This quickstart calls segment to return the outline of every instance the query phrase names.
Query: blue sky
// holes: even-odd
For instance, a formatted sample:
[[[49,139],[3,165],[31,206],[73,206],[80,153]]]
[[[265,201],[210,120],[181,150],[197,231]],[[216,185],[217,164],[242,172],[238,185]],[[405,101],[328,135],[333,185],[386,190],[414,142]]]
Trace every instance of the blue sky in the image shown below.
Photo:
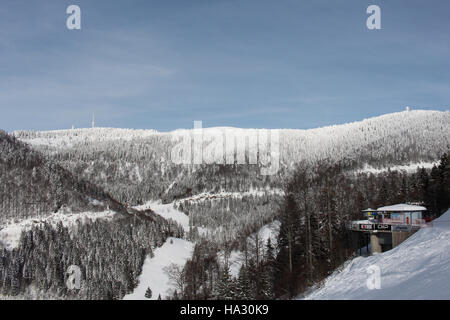
[[[202,120],[205,127],[225,126],[268,128],[310,128],[351,121],[402,110],[408,105],[416,109],[450,110],[450,1],[439,1],[289,0],[183,0],[94,0],[2,0],[0,7],[0,128],[9,131],[21,129],[44,130],[89,126],[94,111],[97,126],[157,129],[161,131],[193,127],[193,120]],[[82,13],[82,30],[66,29],[66,7],[72,4],[80,5]],[[381,6],[382,30],[367,30],[366,25],[366,9],[371,3]]]

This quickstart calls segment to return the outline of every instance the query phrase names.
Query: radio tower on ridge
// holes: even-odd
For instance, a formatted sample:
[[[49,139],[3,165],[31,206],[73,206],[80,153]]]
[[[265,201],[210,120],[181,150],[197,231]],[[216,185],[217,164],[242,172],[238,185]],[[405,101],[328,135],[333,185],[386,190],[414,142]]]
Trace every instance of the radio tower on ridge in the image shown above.
[[[96,127],[95,126],[95,115],[93,112],[92,123],[92,128]]]

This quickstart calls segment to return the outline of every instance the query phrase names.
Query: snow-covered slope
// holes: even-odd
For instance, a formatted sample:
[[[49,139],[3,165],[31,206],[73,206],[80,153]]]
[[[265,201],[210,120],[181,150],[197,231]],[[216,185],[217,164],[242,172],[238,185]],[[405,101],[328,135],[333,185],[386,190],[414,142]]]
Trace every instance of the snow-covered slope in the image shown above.
[[[74,227],[77,223],[77,221],[83,223],[89,220],[94,221],[98,219],[111,220],[118,215],[116,212],[108,210],[109,211],[93,212],[70,213],[59,211],[55,213],[51,213],[44,215],[17,221],[13,219],[0,224],[0,247],[3,246],[8,249],[13,249],[18,245],[22,231],[26,231],[31,229],[34,226],[47,223],[55,226],[60,222],[66,227]]]
[[[267,188],[276,189],[282,188],[283,178],[301,161],[315,163],[320,160],[343,161],[349,170],[363,169],[366,164],[366,171],[383,169],[395,166],[408,166],[423,163],[432,163],[441,157],[450,147],[450,112],[416,110],[388,114],[356,122],[307,130],[295,129],[243,129],[227,127],[204,128],[201,138],[196,129],[186,129],[169,132],[157,132],[153,130],[142,130],[99,128],[35,132],[14,132],[19,140],[30,144],[70,172],[76,172],[79,177],[100,187],[120,202],[134,205],[151,200],[162,200],[165,204],[181,198],[196,197],[201,200],[209,198],[210,193],[221,193],[250,192]],[[279,137],[279,145],[271,138],[270,157],[266,157],[268,136]],[[203,141],[201,150],[202,160],[192,155],[200,149],[198,141]],[[269,162],[273,168],[272,175],[264,176]],[[203,165],[191,165],[193,160],[202,161]],[[235,162],[242,164],[234,165],[220,165]]]
[[[172,264],[176,264],[181,268],[183,268],[187,260],[191,257],[195,244],[187,240],[175,238],[168,238],[162,246],[153,250],[154,257],[146,256],[141,274],[138,279],[139,283],[133,292],[124,297],[125,300],[137,300],[146,299],[145,294],[148,287],[152,292],[152,300],[156,300],[160,294],[162,299],[172,294],[173,286],[170,282],[168,276],[164,270]],[[181,225],[187,233],[189,230],[189,217],[182,212],[174,208],[174,203],[164,204],[159,201],[150,201],[143,205],[134,207],[135,209],[140,210],[152,209],[156,213],[166,219],[172,219]]]
[[[164,269],[172,264],[178,265],[182,268],[185,264],[186,260],[190,258],[194,247],[193,243],[182,239],[172,238],[168,238],[162,247],[156,248],[154,251],[154,257],[152,258],[148,256],[144,262],[144,264],[142,272],[138,279],[139,283],[137,287],[132,293],[125,296],[124,300],[139,300],[146,299],[145,295],[147,288],[150,288],[152,292],[151,300],[156,300],[160,294],[163,300],[164,298],[172,293],[173,286],[170,282],[168,276],[165,272]]]
[[[182,226],[185,232],[189,232],[189,217],[184,213],[174,208],[174,204],[172,203],[164,204],[160,201],[150,201],[142,205],[133,207],[138,210],[152,209],[152,210],[161,216],[166,219],[171,219],[175,221]]]
[[[392,153],[392,159],[398,164],[409,158],[409,161],[424,160],[431,160],[447,149],[450,143],[450,137],[442,133],[450,132],[450,112],[416,110],[412,111],[392,113],[355,122],[307,130],[295,129],[246,129],[227,127],[203,128],[203,139],[205,144],[212,142],[208,150],[203,149],[203,158],[214,159],[214,155],[209,153],[222,147],[224,136],[249,137],[249,145],[256,146],[256,140],[270,131],[272,136],[278,132],[280,139],[280,161],[288,167],[302,159],[313,161],[326,158],[334,159],[351,158],[358,155],[369,156],[374,159],[380,159]],[[57,150],[76,148],[90,148],[94,150],[99,148],[97,144],[116,143],[115,149],[122,142],[151,142],[160,147],[168,153],[159,152],[160,161],[166,161],[170,155],[170,149],[180,137],[193,135],[193,129],[182,129],[169,132],[159,132],[152,130],[142,130],[103,128],[82,129],[36,132],[18,131],[13,133],[18,138],[36,147],[51,147]],[[405,157],[410,153],[415,154],[418,159],[411,159],[411,155]]]
[[[186,201],[192,203],[200,203],[206,200],[211,200],[230,199],[232,198],[237,199],[241,199],[246,196],[253,196],[258,197],[275,194],[276,195],[283,195],[284,191],[279,188],[268,188],[264,189],[255,190],[251,189],[252,190],[241,192],[228,192],[224,191],[216,193],[212,193],[210,192],[197,194],[193,196],[185,198],[178,199],[174,201],[174,205],[178,206]]]
[[[417,171],[418,167],[419,168],[431,169],[434,166],[440,164],[438,163],[440,162],[437,161],[433,162],[425,162],[413,163],[402,165],[395,165],[382,168],[375,168],[371,166],[366,165],[363,169],[356,170],[356,173],[371,173],[376,174],[388,171],[388,170],[393,171],[405,171],[409,173]]]
[[[154,130],[138,130],[130,129],[108,128],[80,128],[82,129],[60,130],[38,132],[16,131],[14,134],[21,137],[29,143],[33,145],[46,145],[59,148],[69,148],[79,144],[85,144],[91,142],[103,142],[120,140],[129,141],[138,138],[144,138],[150,136],[156,135],[159,133]]]
[[[380,299],[450,299],[450,210],[433,222],[432,227],[425,228],[420,230],[396,248],[378,255],[367,257],[358,257],[346,263],[342,271],[337,271],[326,279],[322,286],[307,294],[305,299],[365,299],[369,300]],[[368,269],[372,266],[380,267],[380,289],[369,289],[366,283],[370,275]]]

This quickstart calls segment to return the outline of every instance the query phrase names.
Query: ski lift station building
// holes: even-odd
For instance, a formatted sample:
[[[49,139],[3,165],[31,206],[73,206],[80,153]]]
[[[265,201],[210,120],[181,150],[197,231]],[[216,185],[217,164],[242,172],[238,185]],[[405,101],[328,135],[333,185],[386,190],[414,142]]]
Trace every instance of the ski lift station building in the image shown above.
[[[351,231],[352,235],[352,241],[356,247],[360,247],[361,243],[365,243],[367,247],[370,242],[370,254],[385,252],[397,246],[422,227],[426,225],[423,215],[427,209],[421,206],[406,204],[397,204],[395,205],[381,207],[375,210],[370,208],[362,211],[366,220],[350,221],[347,225],[347,229]]]

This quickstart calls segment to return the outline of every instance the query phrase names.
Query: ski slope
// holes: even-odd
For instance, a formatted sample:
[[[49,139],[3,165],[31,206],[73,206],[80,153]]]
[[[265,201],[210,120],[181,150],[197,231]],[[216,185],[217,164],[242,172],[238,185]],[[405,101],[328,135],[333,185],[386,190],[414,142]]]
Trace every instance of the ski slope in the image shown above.
[[[163,299],[173,292],[171,292],[173,286],[170,282],[168,276],[164,271],[165,267],[169,266],[173,263],[183,267],[187,259],[191,257],[194,246],[194,243],[182,239],[174,238],[168,238],[164,245],[154,250],[154,257],[147,256],[147,257],[144,263],[142,272],[138,279],[139,283],[133,293],[129,294],[124,297],[125,300],[140,300],[145,299],[145,293],[148,287],[152,292],[151,300],[156,300],[160,294]]]
[[[326,279],[322,286],[306,294],[305,299],[341,299],[370,300],[387,299],[391,300],[400,299],[450,299],[450,209],[439,218],[433,221],[432,227],[425,228],[420,230],[396,248],[378,255],[367,257],[358,257],[346,263],[342,271],[337,271]],[[368,268],[373,265],[378,266],[380,270],[380,289],[369,289],[366,283],[369,278]]]

